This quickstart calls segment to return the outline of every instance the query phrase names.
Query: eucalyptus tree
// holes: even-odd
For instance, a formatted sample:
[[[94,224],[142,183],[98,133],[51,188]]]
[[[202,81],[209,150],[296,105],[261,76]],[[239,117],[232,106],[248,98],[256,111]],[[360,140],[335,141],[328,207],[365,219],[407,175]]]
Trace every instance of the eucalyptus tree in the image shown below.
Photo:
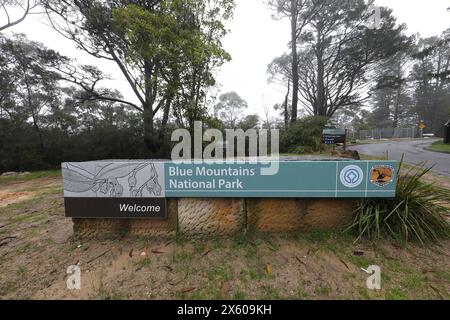
[[[69,0],[45,0],[45,7],[53,27],[61,34],[75,43],[77,47],[97,58],[113,62],[119,69],[135,95],[135,100],[118,99],[96,89],[103,75],[94,68],[86,69],[92,75],[88,77],[81,76],[74,70],[68,70],[66,75],[72,82],[81,84],[84,89],[91,93],[91,100],[107,100],[128,105],[142,114],[144,125],[144,140],[151,155],[157,155],[162,142],[161,137],[172,115],[181,126],[193,126],[194,121],[204,116],[206,109],[204,105],[207,88],[215,84],[213,70],[232,58],[221,46],[221,40],[227,33],[224,23],[232,17],[234,6],[233,0],[213,0],[209,1],[195,0]],[[158,112],[162,114],[159,133],[155,127]]]
[[[390,127],[397,128],[404,125],[411,125],[411,120],[414,112],[413,107],[413,103],[411,95],[411,87],[408,70],[410,70],[412,66],[411,52],[409,51],[400,52],[392,57],[381,62],[376,68],[373,74],[376,82],[371,90],[371,96],[370,100],[373,104],[373,111],[370,120],[374,127]]]
[[[292,79],[292,99],[291,122],[295,122],[298,117],[299,84],[299,60],[298,51],[299,39],[304,29],[310,22],[313,17],[320,13],[322,3],[317,0],[269,0],[268,4],[276,13],[273,17],[276,19],[288,18],[290,22],[290,48],[291,62],[290,67]],[[289,96],[290,86],[288,86],[288,94]]]
[[[215,116],[224,122],[225,125],[229,128],[236,128],[239,122],[243,120],[243,114],[244,110],[248,108],[248,103],[235,92],[233,91],[220,95],[219,102],[215,105],[214,110]]]
[[[26,122],[30,120],[38,137],[39,146],[43,151],[45,148],[45,144],[41,128],[45,115],[57,101],[60,95],[59,76],[52,68],[56,63],[65,58],[54,51],[46,48],[41,44],[28,40],[22,35],[17,35],[12,38],[0,37],[0,70],[1,78],[7,77],[8,84],[0,90],[1,99],[9,103],[2,103],[0,108],[7,114],[8,118],[18,124]]]
[[[298,87],[299,102],[303,108],[313,115],[331,117],[340,109],[346,107],[358,106],[370,97],[366,93],[370,82],[370,75],[381,61],[387,59],[408,47],[411,39],[404,35],[405,26],[397,24],[391,10],[382,7],[379,28],[368,28],[367,23],[370,13],[370,7],[374,1],[352,0],[317,0],[314,5],[320,13],[311,15],[298,37],[299,43],[297,47],[299,89]],[[295,82],[296,77],[288,67],[288,63],[295,64],[295,59],[286,57],[277,58],[273,61],[269,70],[273,74],[278,73]],[[293,101],[293,114],[295,113]]]
[[[450,62],[450,30],[446,30],[441,36],[432,37],[419,40],[416,46],[416,53],[413,55],[414,59],[414,65],[410,77],[414,87],[414,92],[415,110],[419,118],[426,123],[428,131],[441,135],[443,132],[443,125],[450,116],[450,82],[449,78]]]

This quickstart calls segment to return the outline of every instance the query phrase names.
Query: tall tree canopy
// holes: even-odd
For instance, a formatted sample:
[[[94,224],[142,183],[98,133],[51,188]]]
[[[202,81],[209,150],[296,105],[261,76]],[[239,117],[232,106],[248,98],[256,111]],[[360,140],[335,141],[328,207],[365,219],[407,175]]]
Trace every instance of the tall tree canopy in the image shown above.
[[[204,102],[207,92],[207,88],[215,83],[212,71],[230,59],[229,54],[222,49],[221,40],[227,32],[223,22],[231,18],[234,7],[234,0],[213,0],[209,1],[195,0],[159,0],[147,1],[141,0],[45,0],[45,6],[53,26],[63,35],[76,43],[79,48],[96,57],[114,62],[119,68],[133,91],[139,103],[128,101],[118,101],[127,104],[142,113],[144,121],[144,140],[151,155],[158,155],[162,143],[161,139],[170,116],[174,117],[179,125],[191,127],[195,119],[201,119],[206,113]],[[98,76],[90,81],[78,76],[75,72],[69,72],[70,81],[81,83],[91,94],[91,99],[115,101],[111,97],[96,89]],[[155,127],[156,115],[161,111],[163,115],[158,133]]]
[[[43,122],[42,116],[47,111],[59,103],[58,99],[59,95],[59,76],[56,72],[52,71],[52,66],[63,58],[59,54],[40,45],[38,43],[27,40],[23,35],[18,35],[11,39],[0,37],[0,81],[5,84],[0,87],[0,112],[3,116],[18,124],[27,120],[31,119],[34,128],[39,139],[39,144],[41,149],[45,148],[44,141],[41,132],[41,126]]]
[[[369,9],[373,1],[367,2],[360,0],[315,0],[312,5],[319,10],[319,14],[312,14],[299,36],[298,55],[299,102],[307,111],[313,115],[332,117],[340,108],[359,105],[368,97],[363,95],[368,83],[368,75],[379,62],[392,56],[409,45],[410,39],[403,34],[405,26],[396,24],[396,20],[390,9],[381,8],[381,19],[379,28],[373,29],[367,27],[367,21],[370,14]],[[291,55],[275,59],[269,67],[272,78],[275,73],[280,72],[284,77],[296,81],[295,75],[290,72],[289,64],[296,64]]]
[[[410,92],[410,87],[408,70],[411,66],[410,52],[401,52],[386,60],[379,64],[374,72],[375,84],[372,90],[372,96],[370,101],[373,103],[373,113],[367,118],[374,128],[397,128],[401,126],[409,126],[419,121],[415,118],[411,109],[413,103]]]
[[[290,119],[293,123],[297,120],[298,116],[299,84],[299,60],[298,51],[299,39],[304,29],[320,11],[323,4],[321,1],[315,0],[270,0],[268,4],[277,14],[273,17],[277,19],[285,18],[289,19],[291,28],[290,33],[290,55],[291,61],[290,68],[290,72],[292,80],[292,103]],[[289,96],[291,80],[290,82],[289,80],[287,88],[287,96]],[[287,112],[285,112],[285,116],[287,116]],[[285,122],[287,122],[287,118],[285,118]],[[287,106],[287,99],[285,103]]]
[[[420,120],[424,121],[430,131],[440,135],[443,133],[443,124],[447,121],[450,116],[450,81],[448,76],[450,68],[450,28],[440,36],[421,39],[416,46],[416,53],[412,56],[416,59],[410,76],[414,86],[415,111],[418,115]]]
[[[228,128],[236,128],[239,122],[243,120],[243,113],[246,108],[248,108],[248,103],[237,94],[237,93],[233,91],[220,95],[219,101],[214,108],[215,116],[222,120]]]

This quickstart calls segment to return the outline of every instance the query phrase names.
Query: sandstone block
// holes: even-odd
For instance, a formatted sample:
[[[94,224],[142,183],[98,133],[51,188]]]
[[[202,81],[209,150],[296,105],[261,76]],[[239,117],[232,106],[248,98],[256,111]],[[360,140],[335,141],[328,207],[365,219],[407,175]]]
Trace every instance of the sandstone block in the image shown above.
[[[340,200],[330,199],[246,199],[248,229],[261,232],[282,232],[301,231],[324,230],[340,229],[351,223],[354,216],[353,214],[356,204],[355,200],[338,199]]]
[[[180,234],[184,236],[222,236],[235,234],[241,232],[245,229],[245,212],[243,209],[243,202],[238,199],[186,199],[178,199],[178,229]]]

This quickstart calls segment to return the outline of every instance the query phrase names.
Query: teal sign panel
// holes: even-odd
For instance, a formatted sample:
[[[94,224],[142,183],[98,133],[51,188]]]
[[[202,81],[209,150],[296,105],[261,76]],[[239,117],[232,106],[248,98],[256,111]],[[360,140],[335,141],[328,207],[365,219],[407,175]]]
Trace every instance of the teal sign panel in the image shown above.
[[[221,164],[205,163],[185,163],[165,162],[165,180],[166,198],[182,198],[186,197],[195,198],[391,198],[395,197],[395,192],[397,181],[398,162],[394,161],[280,161],[278,165],[278,173],[271,175],[263,175],[263,169],[269,167],[263,164],[241,163],[225,163]]]
[[[324,129],[323,132],[324,135],[344,135],[346,134],[346,130],[344,129]]]

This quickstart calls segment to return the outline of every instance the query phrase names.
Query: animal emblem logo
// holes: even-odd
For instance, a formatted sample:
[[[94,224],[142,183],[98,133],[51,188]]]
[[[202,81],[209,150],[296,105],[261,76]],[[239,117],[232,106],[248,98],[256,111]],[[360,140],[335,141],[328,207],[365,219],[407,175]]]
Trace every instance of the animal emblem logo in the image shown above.
[[[384,187],[388,185],[393,181],[394,173],[394,168],[390,166],[377,166],[372,168],[371,173],[371,183],[380,187]]]

